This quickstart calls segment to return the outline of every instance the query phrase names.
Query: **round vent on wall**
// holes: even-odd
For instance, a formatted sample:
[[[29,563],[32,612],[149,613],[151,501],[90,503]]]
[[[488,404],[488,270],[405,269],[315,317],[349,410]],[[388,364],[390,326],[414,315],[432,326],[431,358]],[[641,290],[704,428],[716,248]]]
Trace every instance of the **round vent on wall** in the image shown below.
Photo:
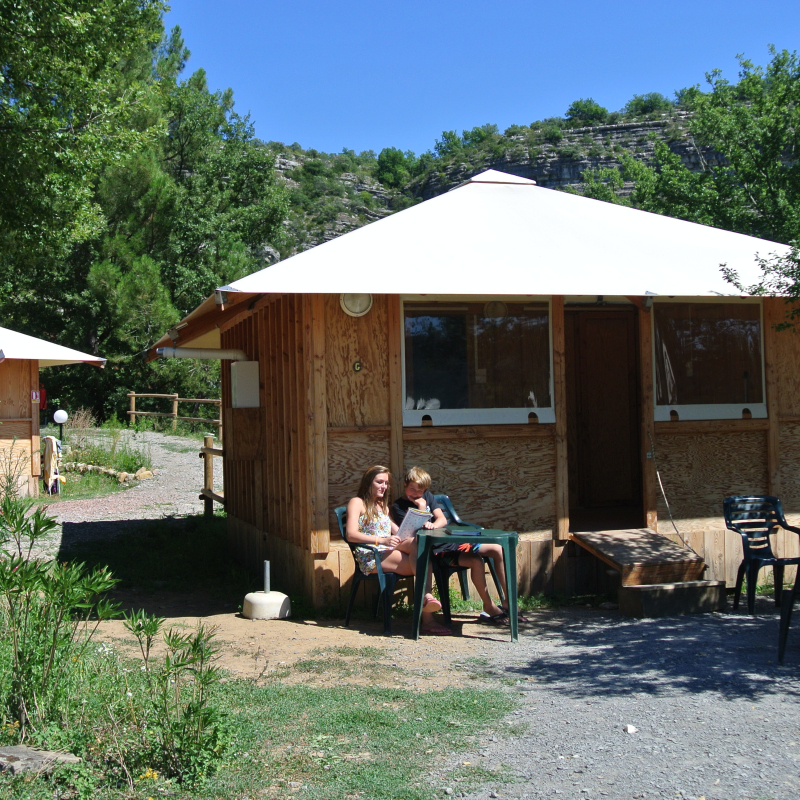
[[[345,293],[340,295],[340,304],[343,311],[348,315],[354,317],[360,317],[365,315],[370,311],[373,301],[371,294],[347,294]]]
[[[484,317],[491,319],[504,319],[508,313],[508,309],[505,303],[501,301],[490,301],[485,304],[484,309]]]

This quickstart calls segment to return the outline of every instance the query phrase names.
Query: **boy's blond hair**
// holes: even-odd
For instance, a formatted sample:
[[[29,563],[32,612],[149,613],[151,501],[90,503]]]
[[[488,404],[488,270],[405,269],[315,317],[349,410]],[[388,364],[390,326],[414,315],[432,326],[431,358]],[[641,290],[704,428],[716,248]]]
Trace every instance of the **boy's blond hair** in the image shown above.
[[[413,466],[404,473],[404,484],[416,483],[422,490],[428,490],[432,484],[432,480],[430,474],[419,466]]]

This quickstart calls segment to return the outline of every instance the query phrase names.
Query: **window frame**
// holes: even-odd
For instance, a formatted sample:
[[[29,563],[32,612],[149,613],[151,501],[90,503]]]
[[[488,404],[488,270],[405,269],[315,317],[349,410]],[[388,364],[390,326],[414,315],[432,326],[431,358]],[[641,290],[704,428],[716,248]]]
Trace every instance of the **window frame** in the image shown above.
[[[768,419],[767,404],[764,320],[763,301],[759,298],[748,298],[721,296],[719,297],[658,297],[654,298],[650,322],[651,328],[652,384],[654,403],[654,422],[672,422],[671,412],[676,412],[680,421],[725,420],[736,420],[745,418],[743,412],[749,410],[752,419]],[[759,305],[760,345],[762,396],[763,401],[759,403],[669,404],[657,405],[657,378],[655,317],[658,303],[713,304],[746,304]]]
[[[552,296],[518,295],[513,296],[493,295],[462,296],[452,295],[400,295],[400,335],[401,347],[402,387],[403,427],[422,427],[426,416],[430,418],[430,426],[498,425],[511,424],[529,424],[529,414],[535,413],[539,423],[555,423]],[[547,305],[548,319],[549,388],[551,406],[545,407],[451,409],[435,409],[405,410],[405,399],[408,395],[406,387],[406,356],[405,317],[406,303],[440,303],[445,304],[486,303],[493,301],[518,304],[525,303],[538,303]]]

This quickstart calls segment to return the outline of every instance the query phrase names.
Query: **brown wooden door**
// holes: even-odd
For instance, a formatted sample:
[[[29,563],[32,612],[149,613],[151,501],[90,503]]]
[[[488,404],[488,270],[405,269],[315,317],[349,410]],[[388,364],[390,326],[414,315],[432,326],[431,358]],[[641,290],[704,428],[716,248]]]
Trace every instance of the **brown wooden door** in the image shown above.
[[[641,470],[639,458],[638,367],[636,343],[637,319],[635,313],[613,310],[580,310],[567,313],[567,372],[569,404],[568,413],[570,476],[570,506],[591,509],[641,506]]]

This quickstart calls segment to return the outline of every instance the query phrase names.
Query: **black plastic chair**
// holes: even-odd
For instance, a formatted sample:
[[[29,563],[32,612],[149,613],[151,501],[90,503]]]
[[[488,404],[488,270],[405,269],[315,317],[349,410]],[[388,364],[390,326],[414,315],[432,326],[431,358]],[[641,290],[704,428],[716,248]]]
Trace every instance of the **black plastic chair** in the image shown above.
[[[384,572],[377,547],[364,543],[355,544],[348,541],[346,533],[346,506],[341,506],[334,509],[342,538],[349,546],[355,562],[355,569],[350,596],[346,613],[345,626],[349,626],[351,613],[358,587],[362,581],[378,580],[379,592],[373,616],[377,619],[378,607],[383,598],[383,606],[384,636],[391,636],[391,616],[392,598],[399,575],[391,572]],[[366,548],[375,552],[376,560],[376,572],[368,575],[362,572],[355,555],[356,546]]]
[[[763,566],[773,566],[776,606],[781,607],[781,596],[785,566],[800,565],[800,557],[782,558],[774,554],[769,537],[779,527],[800,535],[800,529],[791,526],[786,522],[780,499],[773,496],[729,496],[723,500],[724,516],[727,528],[740,534],[743,546],[743,559],[739,567],[734,595],[734,609],[738,608],[743,579],[747,576],[747,597],[748,613],[754,613],[756,587],[758,573]]]
[[[796,596],[800,587],[800,568],[798,568],[795,582],[791,590],[784,590],[782,594],[779,635],[778,660],[779,664],[783,663],[791,618],[793,611]]]
[[[467,577],[468,568],[456,565],[447,565],[439,563],[439,559],[433,557],[432,561],[434,578],[438,589],[442,606],[442,613],[445,623],[449,625],[451,621],[449,590],[450,577],[454,574],[458,575],[462,596],[465,601],[470,599]],[[464,521],[456,511],[449,496],[445,494],[435,494],[434,499],[443,512],[449,526],[455,530],[459,526],[482,530],[482,526]],[[493,559],[487,558],[488,565],[500,599],[500,605],[504,606],[506,601],[498,578]],[[481,540],[476,538],[477,543]]]

